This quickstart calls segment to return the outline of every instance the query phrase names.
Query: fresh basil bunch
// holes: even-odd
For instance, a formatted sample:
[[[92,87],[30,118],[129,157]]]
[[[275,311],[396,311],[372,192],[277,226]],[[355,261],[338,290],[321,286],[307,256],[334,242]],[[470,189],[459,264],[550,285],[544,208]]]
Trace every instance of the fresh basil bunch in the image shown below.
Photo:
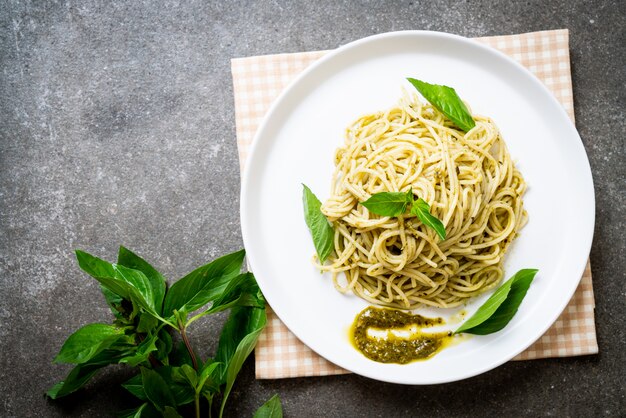
[[[76,364],[68,376],[49,390],[46,394],[53,399],[63,397],[81,388],[101,369],[107,365],[120,363],[137,368],[137,374],[121,386],[143,402],[136,408],[122,413],[122,417],[180,417],[184,410],[193,410],[198,418],[203,410],[210,416],[214,398],[221,394],[219,417],[223,415],[225,405],[237,375],[246,359],[255,347],[258,338],[266,323],[265,301],[252,273],[240,273],[245,253],[243,250],[222,257],[191,272],[168,288],[164,277],[147,262],[126,248],[120,247],[117,263],[110,263],[82,251],[76,251],[79,267],[101,283],[102,292],[115,318],[111,324],[98,323],[86,325],[75,332],[66,340],[54,362]],[[186,333],[189,325],[203,316],[222,311],[230,308],[230,315],[222,330],[215,357],[202,360],[193,348]],[[258,410],[255,416],[270,417],[282,417],[280,399],[275,396]],[[174,344],[172,332],[179,333],[180,343]]]

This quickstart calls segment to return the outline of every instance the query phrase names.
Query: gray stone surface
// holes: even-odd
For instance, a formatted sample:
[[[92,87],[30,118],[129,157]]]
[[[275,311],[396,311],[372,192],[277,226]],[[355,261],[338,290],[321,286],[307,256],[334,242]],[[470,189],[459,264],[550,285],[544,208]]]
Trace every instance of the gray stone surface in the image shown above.
[[[414,387],[384,384],[354,375],[256,382],[252,361],[247,361],[230,402],[229,415],[247,416],[274,392],[282,395],[286,416],[617,416],[626,411],[624,382],[625,254],[625,64],[626,2],[570,1],[311,2],[101,1],[0,1],[0,416],[107,416],[134,403],[118,385],[129,373],[121,368],[104,373],[79,394],[58,403],[45,400],[42,392],[64,376],[68,368],[50,363],[66,336],[86,322],[108,320],[108,310],[99,295],[98,286],[78,270],[71,251],[77,247],[112,260],[120,243],[139,252],[173,279],[216,256],[242,247],[238,210],[239,174],[236,151],[233,97],[229,61],[232,57],[333,48],[368,35],[401,29],[430,29],[474,37],[569,27],[577,124],[590,159],[596,189],[597,215],[592,258],[600,355],[509,363],[483,375],[454,384]],[[207,354],[213,352],[223,316],[204,322],[192,335]]]

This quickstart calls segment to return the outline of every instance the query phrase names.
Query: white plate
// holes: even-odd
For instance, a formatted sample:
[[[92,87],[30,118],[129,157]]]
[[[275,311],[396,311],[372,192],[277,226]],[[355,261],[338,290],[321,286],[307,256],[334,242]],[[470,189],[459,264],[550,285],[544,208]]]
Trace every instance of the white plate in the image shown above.
[[[353,42],[332,52],[301,74],[271,107],[256,135],[243,177],[241,200],[241,226],[249,263],[267,300],[279,317],[298,338],[326,359],[353,372],[378,380],[407,384],[430,384],[448,382],[470,377],[489,370],[511,359],[539,338],[557,318],[573,295],[584,269],[592,241],[595,205],[590,167],[578,133],[559,103],[531,73],[501,53],[466,38],[435,32],[409,31],[383,34]],[[360,115],[385,109],[397,103],[403,86],[410,88],[406,76],[452,86],[476,113],[491,116],[499,127],[512,155],[529,186],[524,199],[530,220],[512,247],[505,262],[506,279],[521,268],[539,268],[538,273],[518,313],[505,329],[489,336],[473,337],[445,349],[429,360],[404,365],[384,364],[368,360],[349,343],[348,330],[356,315],[368,304],[354,295],[343,295],[335,290],[328,275],[321,275],[311,264],[314,247],[303,217],[301,182],[308,185],[323,202],[329,195],[335,149],[343,143],[345,127]],[[485,295],[467,306],[470,314],[489,296]],[[442,313],[435,310],[422,310],[427,315]]]

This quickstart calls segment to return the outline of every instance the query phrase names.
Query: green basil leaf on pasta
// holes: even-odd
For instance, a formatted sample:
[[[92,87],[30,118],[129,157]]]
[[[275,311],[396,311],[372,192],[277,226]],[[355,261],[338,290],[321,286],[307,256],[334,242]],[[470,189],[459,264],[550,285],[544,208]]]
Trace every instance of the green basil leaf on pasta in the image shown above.
[[[468,109],[453,88],[447,86],[432,84],[419,80],[411,78],[406,79],[418,90],[421,95],[446,116],[459,128],[466,132],[475,127],[475,122]]]
[[[430,213],[430,208],[429,204],[425,201],[420,198],[413,202],[411,209],[411,213],[417,216],[420,221],[425,225],[434,229],[440,238],[444,240],[446,236],[445,228],[442,222]]]
[[[395,217],[405,213],[406,209],[412,198],[412,191],[408,193],[402,192],[382,192],[371,195],[369,199],[360,203],[372,213],[383,216]]]
[[[485,335],[497,332],[504,328],[510,321],[516,313],[530,286],[538,270],[536,269],[522,269],[498,288],[494,294],[477,310],[475,314],[456,330],[454,334],[463,333],[467,333],[479,335]]]
[[[334,249],[334,231],[332,226],[326,217],[321,211],[321,202],[307,186],[303,184],[303,202],[305,217],[305,221],[311,233],[316,251],[320,262],[323,263],[330,255]]]

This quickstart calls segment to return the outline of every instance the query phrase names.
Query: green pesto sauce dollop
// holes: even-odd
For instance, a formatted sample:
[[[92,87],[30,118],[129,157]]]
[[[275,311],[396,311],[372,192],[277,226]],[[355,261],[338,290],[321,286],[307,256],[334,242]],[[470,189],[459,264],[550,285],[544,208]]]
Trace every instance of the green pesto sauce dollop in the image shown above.
[[[377,338],[368,335],[368,329],[373,329],[386,331],[415,328],[419,330],[430,327],[444,324],[443,318],[429,318],[400,311],[396,309],[368,307],[358,314],[351,328],[351,341],[356,348],[368,358],[378,362],[404,364],[418,360],[430,358],[449,343],[453,337],[451,332],[430,333],[412,332],[410,338],[402,338],[387,332],[386,338]]]

